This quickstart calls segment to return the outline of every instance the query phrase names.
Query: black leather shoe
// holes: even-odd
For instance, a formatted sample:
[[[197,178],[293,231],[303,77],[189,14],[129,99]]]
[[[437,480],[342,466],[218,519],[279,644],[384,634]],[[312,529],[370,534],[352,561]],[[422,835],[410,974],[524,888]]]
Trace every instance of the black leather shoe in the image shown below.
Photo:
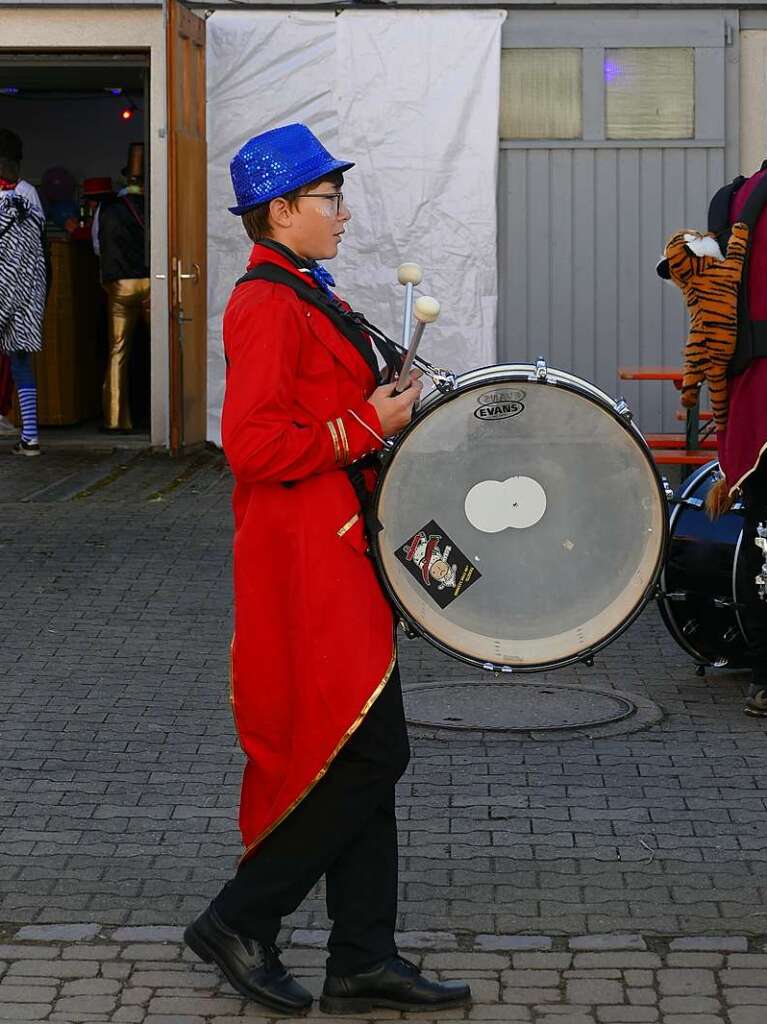
[[[364,1014],[377,1007],[416,1011],[445,1009],[466,1006],[471,1003],[470,986],[458,981],[438,982],[427,980],[415,965],[396,955],[369,972],[346,976],[327,976],[320,1001],[320,1010],[330,1014]]]
[[[273,945],[266,945],[232,931],[220,919],[213,908],[209,908],[185,929],[184,942],[203,961],[216,963],[232,986],[244,996],[268,1008],[295,1015],[306,1013],[311,1005],[313,996],[288,973],[279,958],[279,949]]]

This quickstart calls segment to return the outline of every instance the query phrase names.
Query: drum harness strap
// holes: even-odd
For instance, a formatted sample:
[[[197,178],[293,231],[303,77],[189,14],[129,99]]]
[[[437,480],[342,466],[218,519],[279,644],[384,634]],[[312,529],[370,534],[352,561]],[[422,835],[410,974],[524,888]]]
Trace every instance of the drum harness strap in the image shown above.
[[[303,300],[322,311],[334,325],[358,350],[380,383],[386,383],[399,370],[406,350],[359,313],[322,289],[303,281],[294,274],[273,263],[265,262],[253,267],[236,282],[236,286],[252,280],[264,280],[285,285],[290,288]],[[417,354],[413,362],[432,380],[439,391],[447,393],[453,389],[452,373],[435,366]],[[271,249],[289,260],[302,272],[310,276],[313,268],[313,261],[303,260],[286,247],[270,239],[261,239],[258,245]],[[381,355],[387,369],[386,376],[382,377],[365,335],[370,339]]]
[[[405,350],[359,313],[352,310],[322,289],[302,280],[289,271],[271,262],[263,262],[253,267],[236,282],[236,286],[254,280],[263,280],[288,286],[303,300],[321,311],[339,331],[361,354],[379,382],[391,381],[401,366]],[[372,537],[383,528],[373,510],[371,496],[364,479],[364,469],[378,465],[378,455],[369,455],[344,469],[358,499],[368,535]],[[271,240],[260,240],[258,244],[274,250],[289,259],[302,271],[311,272],[311,262],[300,259],[286,247]],[[442,372],[416,356],[416,360],[441,391],[438,375]],[[377,348],[385,364],[385,371],[380,371],[366,334]]]

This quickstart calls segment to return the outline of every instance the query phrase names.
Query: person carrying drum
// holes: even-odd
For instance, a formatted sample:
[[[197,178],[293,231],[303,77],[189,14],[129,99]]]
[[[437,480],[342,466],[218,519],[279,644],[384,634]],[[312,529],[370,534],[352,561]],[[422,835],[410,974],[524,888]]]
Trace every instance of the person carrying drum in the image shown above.
[[[751,228],[746,266],[746,279],[742,281],[738,306],[736,347],[728,368],[728,413],[725,427],[718,434],[719,463],[725,478],[721,488],[729,490],[730,499],[739,491],[744,507],[742,546],[743,556],[738,567],[738,589],[743,595],[739,614],[747,644],[747,658],[751,668],[751,678],[745,712],[756,717],[767,717],[767,602],[759,596],[755,578],[762,570],[764,558],[755,541],[759,524],[767,522],[767,339],[767,195],[767,164],[766,160],[761,169],[749,178],[738,178],[714,195],[709,211],[709,229],[725,245],[732,224],[745,220]]]
[[[293,1014],[306,1011],[313,999],[282,966],[275,943],[283,917],[296,909],[320,878],[325,878],[328,914],[333,923],[321,1009],[329,1013],[368,1013],[373,1006],[417,1010],[467,1005],[471,990],[460,982],[431,982],[398,954],[394,938],[397,896],[397,845],[394,786],[408,764],[409,750],[396,657],[393,614],[369,557],[362,504],[376,477],[371,455],[408,423],[422,387],[414,375],[403,393],[394,395],[396,359],[388,358],[388,383],[379,384],[378,364],[369,340],[347,306],[332,294],[333,278],[315,261],[334,257],[351,216],[342,194],[343,174],[355,165],[334,159],[305,125],[293,124],[254,137],[233,157],[231,168],[237,214],[254,244],[247,273],[231,295],[223,320],[227,374],[222,423],[223,446],[233,473],[235,633],[232,644],[231,703],[246,762],[241,794],[240,825],[245,847],[236,875],[185,932],[186,944],[205,961],[217,963],[236,990],[264,1006]]]

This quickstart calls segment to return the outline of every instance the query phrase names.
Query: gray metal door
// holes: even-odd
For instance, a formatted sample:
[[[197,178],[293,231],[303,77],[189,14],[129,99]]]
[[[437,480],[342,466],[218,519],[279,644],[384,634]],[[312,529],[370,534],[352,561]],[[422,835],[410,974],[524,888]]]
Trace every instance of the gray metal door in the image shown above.
[[[679,291],[659,279],[654,271],[667,236],[684,226],[705,230],[708,200],[717,187],[737,172],[737,13],[698,10],[670,12],[528,12],[512,13],[504,30],[504,48],[526,50],[564,48],[580,50],[581,122],[579,137],[564,139],[505,139],[501,141],[499,187],[499,361],[533,360],[543,354],[551,364],[585,377],[611,394],[624,393],[644,430],[681,430],[674,416],[679,401],[671,384],[618,382],[619,365],[680,365],[688,323]],[[689,138],[610,138],[606,100],[613,53],[634,55],[646,48],[684,51],[694,73]]]

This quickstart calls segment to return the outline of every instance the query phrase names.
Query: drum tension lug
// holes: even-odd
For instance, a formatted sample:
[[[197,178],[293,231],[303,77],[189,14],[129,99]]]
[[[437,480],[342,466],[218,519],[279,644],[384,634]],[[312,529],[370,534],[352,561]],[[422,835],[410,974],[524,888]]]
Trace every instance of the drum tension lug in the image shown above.
[[[448,394],[455,390],[457,381],[456,374],[449,370],[434,367],[429,374],[437,390],[444,394]]]
[[[628,404],[622,396],[617,401],[615,409],[618,414],[629,422],[633,421],[633,414]]]
[[[405,620],[401,619],[400,620],[399,624],[403,631],[407,639],[413,640],[418,638],[418,634]]]
[[[498,676],[502,674],[511,674],[514,670],[513,666],[497,664],[490,662],[486,662],[481,665],[483,669],[491,672],[495,675]]]
[[[763,600],[767,600],[767,525],[763,522],[759,522],[757,526],[757,535],[754,539],[755,544],[762,554],[763,562],[760,572],[756,575],[755,580],[759,597]]]
[[[548,369],[546,361],[543,356],[539,356],[535,365],[535,371],[536,379],[543,382],[547,381],[548,373]]]
[[[593,667],[595,663],[595,660],[593,656],[588,656],[582,659],[582,663],[588,667]]]
[[[698,664],[695,669],[696,676],[701,677],[705,677],[706,673],[706,668],[705,664]]]

